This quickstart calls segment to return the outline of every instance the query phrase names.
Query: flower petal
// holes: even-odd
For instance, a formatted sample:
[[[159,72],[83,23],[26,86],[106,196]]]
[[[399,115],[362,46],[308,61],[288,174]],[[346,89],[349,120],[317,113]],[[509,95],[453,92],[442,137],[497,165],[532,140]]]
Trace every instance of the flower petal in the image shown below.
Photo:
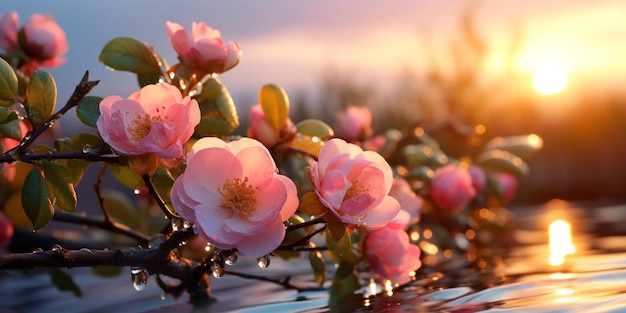
[[[278,247],[283,240],[285,236],[286,231],[283,223],[277,218],[273,223],[266,226],[261,233],[257,233],[253,236],[247,237],[238,244],[237,246],[240,251],[245,254],[252,257],[261,257],[268,254]]]

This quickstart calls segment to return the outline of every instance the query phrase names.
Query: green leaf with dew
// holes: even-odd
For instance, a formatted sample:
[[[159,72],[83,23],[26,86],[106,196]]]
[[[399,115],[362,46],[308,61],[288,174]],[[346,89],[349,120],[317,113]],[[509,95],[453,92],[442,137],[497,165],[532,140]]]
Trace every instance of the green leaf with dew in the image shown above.
[[[76,113],[79,120],[86,125],[92,127],[97,128],[96,123],[101,114],[99,108],[99,104],[102,100],[102,97],[90,96],[85,96],[80,102],[76,109]]]
[[[55,81],[52,75],[47,72],[39,70],[36,70],[31,77],[27,87],[27,100],[25,104],[26,112],[29,120],[35,128],[40,126],[52,115],[56,105],[57,95],[57,89]]]
[[[45,226],[51,220],[54,213],[54,207],[51,201],[48,186],[44,178],[41,174],[39,169],[35,166],[25,178],[21,196],[21,200],[23,208],[32,225],[35,230]]]

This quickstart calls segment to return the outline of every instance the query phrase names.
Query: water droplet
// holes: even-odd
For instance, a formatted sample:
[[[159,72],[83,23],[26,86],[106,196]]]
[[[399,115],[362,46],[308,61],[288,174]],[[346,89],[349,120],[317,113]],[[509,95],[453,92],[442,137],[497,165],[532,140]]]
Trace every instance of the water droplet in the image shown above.
[[[212,253],[214,249],[214,246],[209,243],[207,243],[204,249],[206,251],[204,252],[211,253]]]
[[[161,300],[166,300],[167,296],[166,294],[161,294],[160,297]]]
[[[41,248],[36,248],[31,252],[35,253],[39,253],[43,252],[43,249]]]
[[[211,271],[212,275],[216,278],[221,278],[224,274],[224,267],[218,264],[214,263],[212,264],[211,265]]]
[[[56,244],[57,245],[53,245],[51,249],[52,251],[57,252],[61,251],[62,249],[62,247],[60,245]]]
[[[47,122],[46,126],[49,127],[49,128],[54,126],[55,122],[56,121],[52,120],[48,122]]]
[[[270,257],[269,255],[265,255],[265,256],[257,258],[257,265],[261,268],[267,268],[270,264]]]
[[[175,232],[180,230],[183,228],[184,220],[183,218],[177,217],[172,217],[171,222],[171,226],[173,231],[175,231]]]
[[[80,251],[88,253],[92,253],[92,251],[90,249],[86,248],[81,248]]]
[[[91,145],[87,144],[85,144],[82,149],[82,152],[85,153],[89,153],[93,150],[92,149]]]
[[[165,236],[162,234],[158,234],[149,239],[148,248],[151,249],[157,249],[164,241],[165,243]]]
[[[237,262],[238,258],[238,256],[236,252],[233,252],[225,258],[225,264],[228,265],[232,266],[233,265]]]
[[[141,191],[138,189],[134,189],[133,192],[135,195],[139,195]]]
[[[179,247],[180,245],[181,247],[186,245],[187,244],[186,241],[182,241],[179,243]]]
[[[147,270],[142,268],[136,267],[132,267],[131,270],[131,279],[133,287],[135,290],[140,291],[144,289],[147,283],[149,274]]]
[[[192,223],[187,220],[183,220],[183,228],[186,229],[190,228],[194,225]]]

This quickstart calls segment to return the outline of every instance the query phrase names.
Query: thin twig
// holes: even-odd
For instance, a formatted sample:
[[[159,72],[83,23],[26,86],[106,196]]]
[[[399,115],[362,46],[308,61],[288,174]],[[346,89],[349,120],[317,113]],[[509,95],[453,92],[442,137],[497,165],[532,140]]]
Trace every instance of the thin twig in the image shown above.
[[[276,248],[276,250],[277,250],[300,251],[295,249],[297,249],[310,241],[311,238],[320,233],[326,229],[326,225],[324,225],[324,226],[301,238],[295,242],[290,244],[283,244]]]
[[[286,232],[290,232],[299,229],[313,225],[327,222],[323,216],[319,217],[312,220],[297,224],[290,225],[286,228]]]
[[[101,192],[101,188],[103,180],[104,175],[107,167],[104,163],[101,168],[97,177],[96,183],[94,185],[95,192],[100,205],[100,207],[104,217],[104,220],[106,223],[113,224],[114,222],[107,208],[107,206],[105,202]]]
[[[162,211],[166,216],[169,220],[171,220],[176,217],[171,213],[169,209],[166,205],[163,199],[158,192],[155,187],[149,175],[150,174],[144,174],[142,177],[149,191],[150,195],[152,195],[157,202],[158,205]]]
[[[89,81],[89,73],[87,70],[71,96],[63,107],[56,113],[52,115],[41,125],[30,133],[22,143],[15,148],[19,158],[25,155],[37,138],[42,135],[45,131],[49,129],[51,125],[73,107],[77,106],[80,102],[100,81]]]
[[[89,218],[56,210],[53,217],[54,220],[63,222],[76,224],[94,227],[121,234],[129,237],[134,239],[141,245],[147,245],[149,241],[149,237],[145,235],[136,232],[124,225],[118,223],[114,221],[107,222],[102,220]]]

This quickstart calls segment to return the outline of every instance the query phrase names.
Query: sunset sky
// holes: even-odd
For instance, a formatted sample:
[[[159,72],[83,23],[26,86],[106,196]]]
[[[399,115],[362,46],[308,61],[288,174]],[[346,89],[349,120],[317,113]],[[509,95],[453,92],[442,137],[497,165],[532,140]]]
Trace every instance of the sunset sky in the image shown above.
[[[256,92],[262,84],[274,82],[289,90],[316,88],[323,70],[330,68],[353,73],[356,79],[378,79],[385,82],[394,78],[402,66],[418,70],[430,66],[436,57],[445,65],[447,47],[457,34],[458,18],[469,2],[455,0],[433,1],[406,0],[390,2],[375,1],[366,4],[359,0],[301,2],[284,0],[206,1],[151,1],[151,7],[140,1],[32,1],[24,0],[0,4],[0,12],[18,11],[21,25],[35,12],[51,13],[66,31],[70,47],[67,65],[50,71],[55,75],[60,89],[59,96],[68,95],[85,70],[90,70],[92,78],[103,80],[94,94],[105,95],[113,93],[126,96],[137,88],[132,74],[107,71],[97,60],[98,53],[108,40],[118,36],[136,37],[151,45],[172,64],[177,60],[166,36],[164,23],[169,20],[190,28],[192,21],[202,21],[220,30],[225,40],[239,41],[244,52],[242,62],[233,70],[223,75],[222,79],[233,95]],[[479,31],[490,43],[490,71],[497,73],[507,67],[529,77],[544,64],[557,64],[584,85],[615,86],[618,78],[626,76],[626,2],[622,0],[545,0],[513,1],[483,0],[476,3],[476,18]],[[513,64],[506,64],[504,56],[514,30],[518,30],[522,40],[518,55]]]

